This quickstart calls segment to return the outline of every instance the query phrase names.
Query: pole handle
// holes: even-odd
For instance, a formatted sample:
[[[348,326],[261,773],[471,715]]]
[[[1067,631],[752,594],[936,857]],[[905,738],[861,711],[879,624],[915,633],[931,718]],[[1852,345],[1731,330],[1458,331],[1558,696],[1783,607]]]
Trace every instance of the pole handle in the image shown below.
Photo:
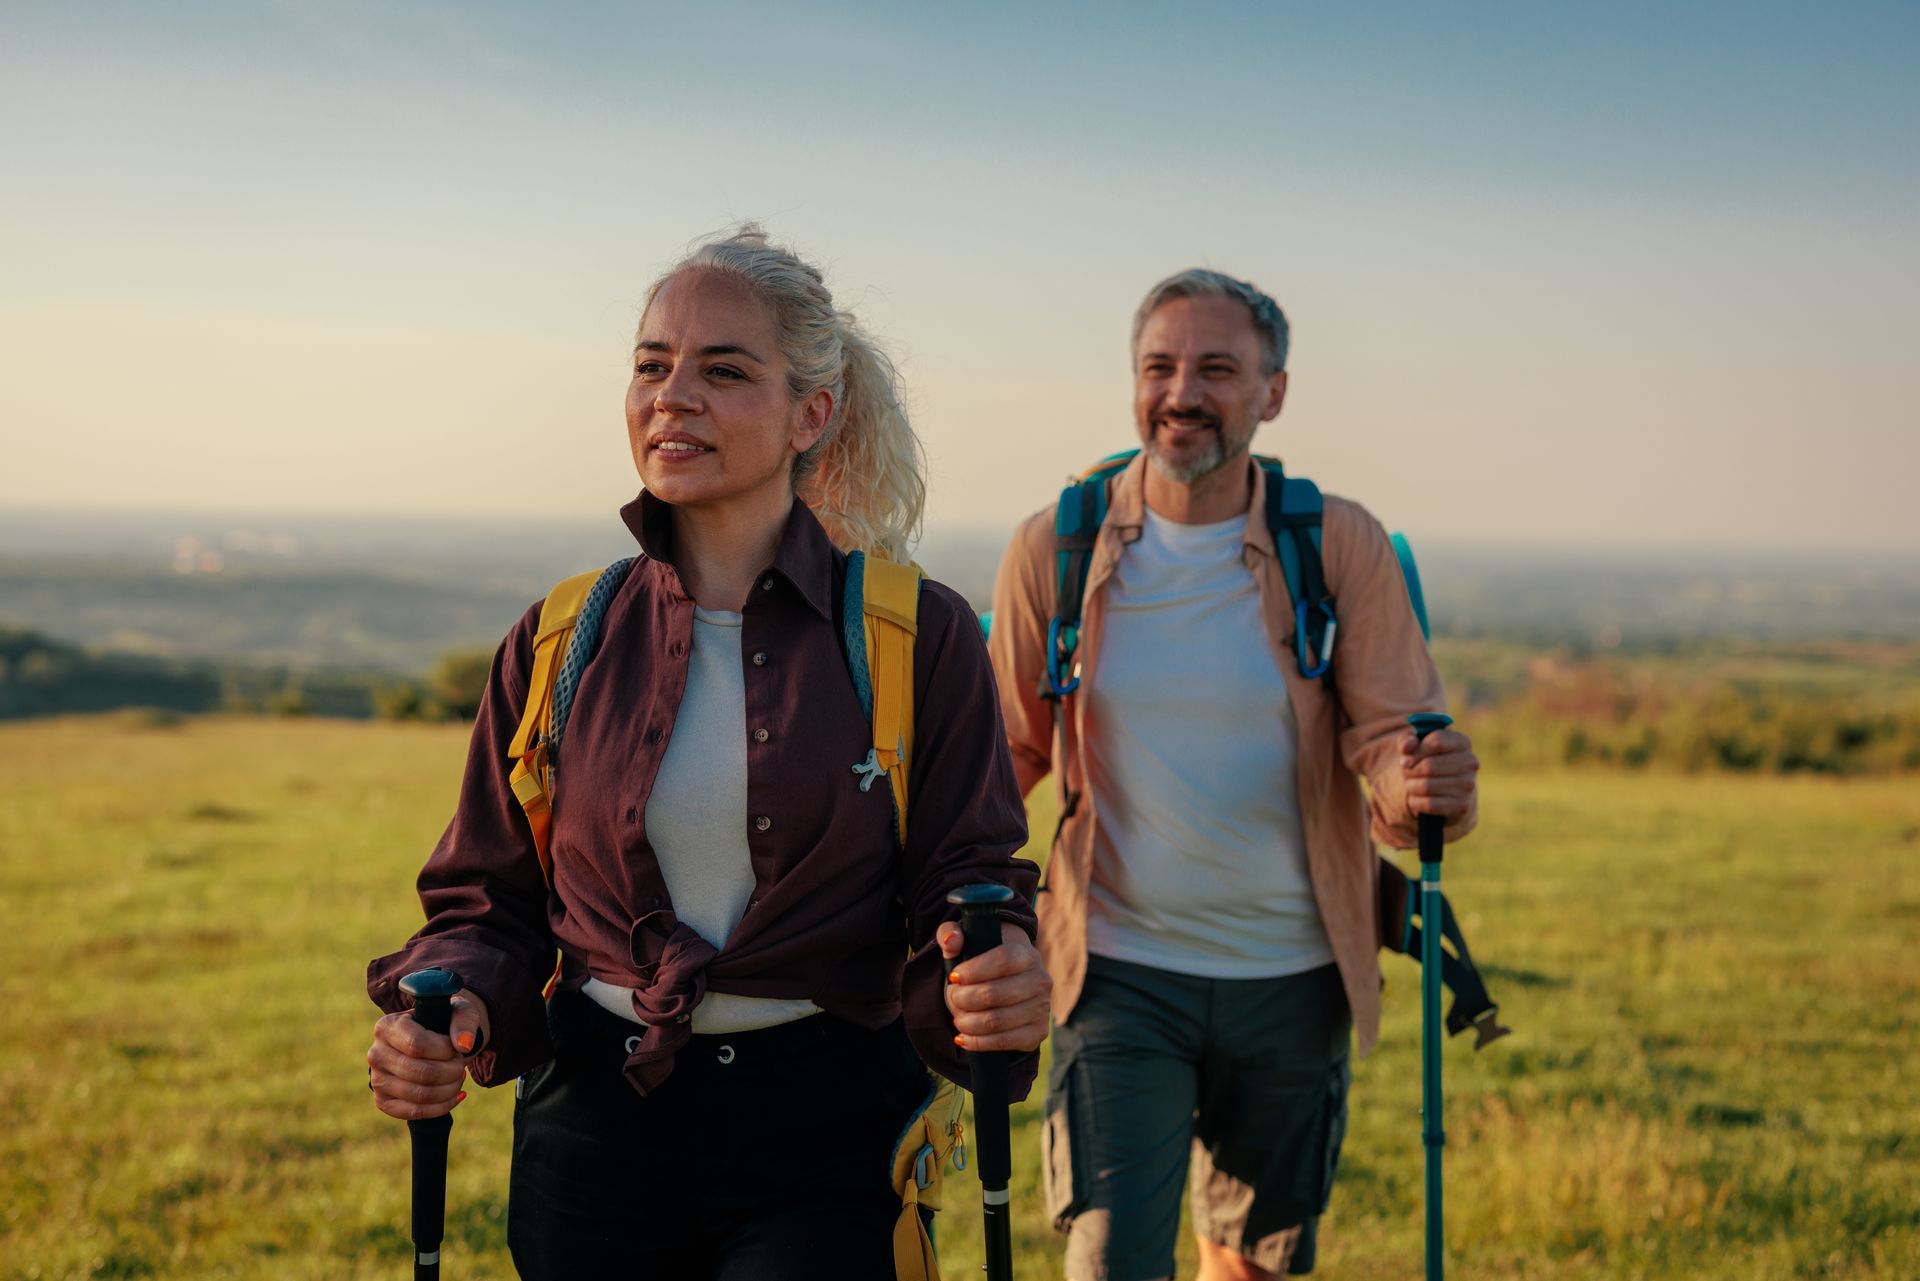
[[[1424,864],[1438,864],[1443,860],[1445,819],[1442,815],[1422,813],[1417,816],[1417,830],[1420,861]],[[1416,713],[1407,718],[1418,739],[1423,741],[1431,733],[1450,726],[1453,722],[1451,717],[1441,713]]]

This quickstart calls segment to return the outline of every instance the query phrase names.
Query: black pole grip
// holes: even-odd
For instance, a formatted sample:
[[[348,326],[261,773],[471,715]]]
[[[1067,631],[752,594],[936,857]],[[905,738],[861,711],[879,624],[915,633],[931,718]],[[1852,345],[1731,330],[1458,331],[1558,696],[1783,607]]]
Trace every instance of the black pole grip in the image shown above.
[[[408,1122],[412,1152],[411,1187],[411,1234],[415,1249],[414,1281],[438,1281],[440,1252],[444,1234],[445,1188],[447,1157],[452,1117],[447,1115]],[[401,991],[413,999],[413,1020],[428,1030],[445,1036],[450,1029],[452,997],[462,990],[462,981],[457,974],[439,968],[412,972],[400,981]]]
[[[1445,816],[1423,813],[1417,816],[1417,826],[1419,853],[1421,862],[1437,864],[1443,860]],[[1452,718],[1442,713],[1417,713],[1408,718],[1419,740],[1424,740],[1429,734],[1452,725]]]
[[[998,1051],[968,1054],[974,1104],[976,1161],[983,1194],[983,1225],[987,1281],[1012,1281],[1012,1265],[1009,1185],[1011,1173],[1009,1097],[1010,1053]],[[1002,885],[982,883],[949,892],[947,903],[960,908],[963,937],[962,961],[984,954],[1002,943],[1000,910],[1016,898],[1012,890]]]

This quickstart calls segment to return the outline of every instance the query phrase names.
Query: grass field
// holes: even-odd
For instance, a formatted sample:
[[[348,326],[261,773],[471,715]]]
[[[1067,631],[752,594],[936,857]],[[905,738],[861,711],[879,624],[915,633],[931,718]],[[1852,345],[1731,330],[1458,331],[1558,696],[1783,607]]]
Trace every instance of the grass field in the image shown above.
[[[1911,1066],[1919,1048],[1920,792],[1913,781],[1542,773],[1485,779],[1484,829],[1447,862],[1447,877],[1514,1035],[1476,1057],[1463,1043],[1447,1047],[1451,1274],[1464,1278],[1920,1278],[1920,1109]],[[401,941],[418,921],[410,881],[451,805],[464,732],[454,727],[216,719],[166,726],[125,717],[0,725],[0,927],[6,942],[0,989],[8,1022],[0,1053],[0,1278],[361,1278],[406,1276],[404,1130],[369,1105],[362,1058],[374,1014],[361,988],[364,961]],[[1420,1271],[1417,967],[1390,957],[1383,1045],[1359,1068],[1343,1170],[1323,1237],[1320,1276],[1413,1279]],[[510,1277],[504,1230],[510,1091],[477,1091],[457,1113],[447,1276]],[[1058,1248],[1039,1211],[1035,1103],[1025,1105],[1015,1138],[1020,1276],[1058,1277]],[[963,1175],[940,1228],[949,1280],[977,1275],[975,1184]]]

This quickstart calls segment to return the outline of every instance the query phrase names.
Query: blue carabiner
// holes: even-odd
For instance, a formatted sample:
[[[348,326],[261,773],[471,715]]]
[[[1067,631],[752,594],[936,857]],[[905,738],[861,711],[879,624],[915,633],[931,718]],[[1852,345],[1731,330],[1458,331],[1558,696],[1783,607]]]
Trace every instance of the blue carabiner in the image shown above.
[[[1316,680],[1326,675],[1330,668],[1333,643],[1337,630],[1337,621],[1331,609],[1324,604],[1317,606],[1325,617],[1328,625],[1324,634],[1323,649],[1309,661],[1308,652],[1308,619],[1309,603],[1303,599],[1295,603],[1295,642],[1298,665],[1301,676],[1308,680]]]
[[[1063,660],[1071,658],[1071,647],[1063,649],[1062,644],[1063,619],[1056,616],[1050,621],[1048,635],[1048,653],[1047,676],[1049,687],[1055,697],[1063,698],[1073,693],[1080,685],[1080,678],[1076,674],[1063,681],[1061,674],[1061,667]]]

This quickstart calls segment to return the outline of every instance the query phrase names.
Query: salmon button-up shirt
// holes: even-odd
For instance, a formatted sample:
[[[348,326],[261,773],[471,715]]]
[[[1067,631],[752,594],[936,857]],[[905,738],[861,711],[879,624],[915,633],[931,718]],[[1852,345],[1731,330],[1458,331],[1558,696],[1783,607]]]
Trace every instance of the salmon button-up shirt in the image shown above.
[[[636,991],[636,1017],[649,1027],[626,1072],[642,1091],[660,1083],[688,1030],[686,1016],[706,991],[813,1001],[829,1014],[875,1028],[902,1016],[924,1062],[965,1084],[965,1059],[955,1050],[935,927],[957,916],[945,895],[975,881],[1005,884],[1020,897],[1004,916],[1033,934],[1036,867],[1013,856],[1025,841],[1026,824],[978,621],[965,601],[932,581],[922,589],[913,667],[915,724],[906,848],[897,848],[890,788],[859,786],[872,738],[842,650],[839,614],[847,562],[806,507],[796,502],[773,560],[744,604],[742,633],[748,806],[740,816],[756,885],[745,916],[726,940],[703,940],[676,917],[646,826],[647,801],[672,735],[689,668],[695,605],[676,570],[669,506],[646,494],[621,511],[644,553],[608,607],[597,652],[584,671],[559,755],[551,833],[553,886],[543,880],[527,822],[510,789],[508,747],[526,701],[539,608],[531,608],[507,636],[492,663],[453,817],[417,880],[427,923],[401,950],[369,964],[368,992],[385,1011],[405,1008],[397,980],[418,967],[452,968],[488,1006],[493,1040],[472,1063],[474,1079],[491,1086],[551,1056],[541,991],[559,953],[562,988],[579,988],[589,976]],[[1038,1059],[1032,1053],[1015,1060],[1015,1097],[1023,1097]]]
[[[1397,746],[1412,712],[1444,710],[1444,692],[1418,624],[1388,534],[1370,514],[1351,501],[1327,495],[1323,520],[1323,563],[1339,621],[1331,681],[1304,679],[1294,658],[1294,607],[1265,517],[1265,487],[1252,460],[1252,498],[1246,513],[1243,558],[1257,584],[1265,633],[1246,642],[1268,646],[1283,673],[1297,725],[1297,799],[1314,895],[1349,1001],[1362,1054],[1378,1037],[1381,980],[1376,900],[1380,869],[1372,841],[1405,848],[1418,844]],[[1062,713],[1039,693],[1056,590],[1055,510],[1051,506],[1021,524],[1005,554],[996,583],[990,649],[1022,793],[1052,772],[1065,818],[1056,837],[1037,904],[1042,948],[1052,980],[1055,1022],[1067,1021],[1084,984],[1089,887],[1100,815],[1088,789],[1081,745],[1086,741],[1086,700],[1069,695]],[[1098,683],[1107,581],[1144,526],[1144,453],[1109,482],[1109,508],[1091,556],[1076,657],[1083,687]],[[1448,824],[1449,840],[1465,835],[1477,819],[1473,812]]]

